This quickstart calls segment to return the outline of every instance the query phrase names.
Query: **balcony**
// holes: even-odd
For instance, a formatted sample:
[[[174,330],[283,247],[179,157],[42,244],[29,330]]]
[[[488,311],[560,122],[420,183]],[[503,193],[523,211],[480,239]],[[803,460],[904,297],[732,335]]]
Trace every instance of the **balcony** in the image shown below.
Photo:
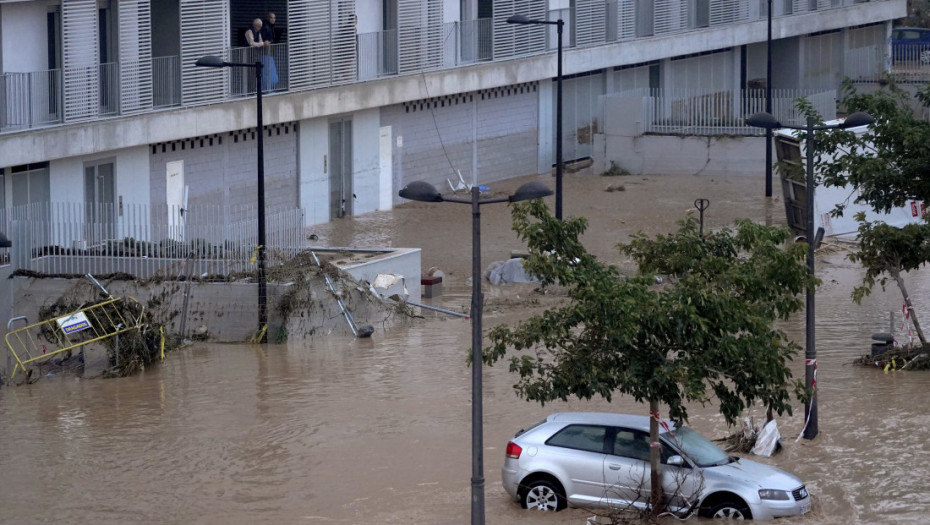
[[[18,131],[62,122],[62,109],[61,70],[52,70],[22,73],[5,73],[0,76],[0,132]]]
[[[255,64],[260,61],[263,65],[263,93],[270,93],[288,90],[288,49],[287,44],[275,44],[267,47],[245,47],[229,49],[226,60],[230,62]],[[255,94],[257,89],[254,68],[228,68],[228,73],[230,77],[229,92],[230,97],[241,97]]]

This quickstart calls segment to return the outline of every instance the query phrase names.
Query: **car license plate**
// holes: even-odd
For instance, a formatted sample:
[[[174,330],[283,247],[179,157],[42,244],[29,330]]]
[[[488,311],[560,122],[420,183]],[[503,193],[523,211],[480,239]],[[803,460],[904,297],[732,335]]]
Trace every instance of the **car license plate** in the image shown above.
[[[800,510],[800,515],[806,514],[807,513],[811,511],[811,503],[809,499],[807,502],[803,502],[801,505]]]

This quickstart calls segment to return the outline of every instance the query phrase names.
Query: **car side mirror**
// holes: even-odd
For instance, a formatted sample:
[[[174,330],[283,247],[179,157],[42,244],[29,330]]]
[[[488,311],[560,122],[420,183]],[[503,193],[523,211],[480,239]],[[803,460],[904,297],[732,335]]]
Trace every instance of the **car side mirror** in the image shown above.
[[[677,466],[681,466],[685,465],[685,462],[681,455],[675,455],[670,457],[667,460],[667,464],[670,465]]]

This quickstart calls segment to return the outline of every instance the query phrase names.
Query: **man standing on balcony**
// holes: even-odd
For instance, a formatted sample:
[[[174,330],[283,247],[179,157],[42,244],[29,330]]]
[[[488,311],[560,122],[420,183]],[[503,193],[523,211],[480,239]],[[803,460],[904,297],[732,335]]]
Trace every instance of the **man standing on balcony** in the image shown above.
[[[278,47],[274,45],[277,41],[277,33],[275,28],[276,16],[274,12],[268,12],[267,17],[262,26],[260,32],[262,40],[266,43],[267,47],[264,49],[263,62],[265,66],[265,74],[267,75],[266,90],[270,90],[274,88],[278,81],[278,76],[275,63],[274,56]]]
[[[264,39],[262,30],[263,24],[261,19],[257,18],[253,20],[252,27],[246,31],[245,36],[248,46],[254,48],[264,48],[261,55],[261,61],[263,65],[262,92],[270,92],[272,87],[277,80],[277,75],[274,66],[274,61],[270,54],[271,42]],[[272,83],[272,74],[274,81]]]

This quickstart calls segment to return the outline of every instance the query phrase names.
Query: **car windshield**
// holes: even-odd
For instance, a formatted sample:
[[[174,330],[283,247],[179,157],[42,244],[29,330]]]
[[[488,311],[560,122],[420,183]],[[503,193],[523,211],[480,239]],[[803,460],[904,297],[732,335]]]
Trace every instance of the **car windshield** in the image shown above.
[[[704,467],[727,464],[731,462],[730,456],[710,441],[696,432],[686,427],[675,428],[673,440],[666,432],[664,437],[676,443],[683,452],[700,467]]]

